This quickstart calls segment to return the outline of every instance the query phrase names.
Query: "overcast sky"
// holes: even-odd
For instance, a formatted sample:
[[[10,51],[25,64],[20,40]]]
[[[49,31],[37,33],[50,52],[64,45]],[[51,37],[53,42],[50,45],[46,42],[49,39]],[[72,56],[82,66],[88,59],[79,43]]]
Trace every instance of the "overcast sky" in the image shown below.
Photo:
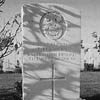
[[[90,33],[96,31],[100,36],[100,0],[6,0],[5,4],[2,6],[1,10],[5,11],[4,12],[4,14],[6,21],[11,15],[12,17],[14,13],[19,12],[22,4],[32,3],[33,1],[36,2],[45,2],[65,4],[65,5],[70,6],[77,9],[81,10],[82,19],[81,23],[82,27],[81,31],[82,29],[81,35],[84,40],[85,37],[86,39],[88,35],[89,36]]]

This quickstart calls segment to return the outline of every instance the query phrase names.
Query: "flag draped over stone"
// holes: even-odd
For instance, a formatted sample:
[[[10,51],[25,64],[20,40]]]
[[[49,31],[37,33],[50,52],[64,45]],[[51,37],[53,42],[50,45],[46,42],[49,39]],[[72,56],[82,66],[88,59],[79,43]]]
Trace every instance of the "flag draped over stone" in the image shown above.
[[[24,100],[53,100],[52,97],[52,93],[51,89],[52,85],[50,80],[40,82],[40,78],[51,78],[52,76],[52,72],[51,68],[53,63],[55,67],[55,74],[54,72],[55,77],[59,77],[63,76],[67,79],[63,80],[55,80],[54,85],[55,86],[54,91],[54,100],[76,100],[79,98],[80,92],[79,94],[80,88],[79,90],[80,82],[80,31],[81,27],[80,22],[81,16],[79,11],[73,8],[69,7],[65,5],[49,3],[39,3],[41,4],[36,4],[24,5],[22,9],[23,23],[23,36],[24,56],[24,60],[23,64],[24,68],[23,67],[24,75]]]

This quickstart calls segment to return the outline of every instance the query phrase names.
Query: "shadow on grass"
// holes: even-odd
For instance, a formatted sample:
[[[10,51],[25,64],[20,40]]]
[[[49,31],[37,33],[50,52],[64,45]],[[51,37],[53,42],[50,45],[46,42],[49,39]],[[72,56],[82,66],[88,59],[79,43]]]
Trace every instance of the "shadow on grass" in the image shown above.
[[[15,93],[8,93],[10,94],[6,94],[0,95],[0,100],[22,100],[22,98]]]
[[[100,94],[97,95],[96,95],[89,97],[81,97],[82,99],[91,100],[100,100]]]
[[[81,72],[81,76],[80,74],[81,78],[80,77],[81,81],[80,79],[81,83],[80,88],[81,92],[80,90],[80,96],[82,99],[89,100],[100,100],[100,83],[99,85],[100,81],[100,77],[99,79],[100,75],[100,73],[98,72]]]
[[[16,81],[14,84],[14,86],[10,88],[3,88],[1,89],[0,87],[0,100],[22,100],[22,81]]]

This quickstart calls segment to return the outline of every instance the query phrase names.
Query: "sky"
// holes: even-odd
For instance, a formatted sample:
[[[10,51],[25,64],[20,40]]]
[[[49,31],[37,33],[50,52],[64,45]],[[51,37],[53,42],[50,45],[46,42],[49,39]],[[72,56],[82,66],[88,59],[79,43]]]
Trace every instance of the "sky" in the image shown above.
[[[82,15],[81,22],[81,38],[85,40],[86,42],[88,38],[89,39],[90,34],[95,31],[99,34],[100,37],[100,7],[99,3],[100,5],[100,0],[6,0],[5,4],[1,7],[1,11],[2,9],[4,13],[3,14],[3,15],[5,18],[6,21],[8,17],[9,19],[9,17],[14,15],[14,13],[19,12],[20,12],[21,6],[24,4],[35,3],[39,3],[37,2],[41,3],[42,2],[47,3],[51,2],[49,3],[57,3],[64,4],[68,6],[70,6],[81,11],[81,17]]]
[[[91,36],[90,34],[95,31],[97,32],[100,37],[100,0],[6,0],[5,4],[0,8],[0,10],[4,11],[2,12],[4,13],[0,14],[0,16],[3,16],[6,22],[11,16],[12,16],[17,13],[20,12],[21,12],[21,7],[23,4],[38,3],[57,3],[64,4],[68,6],[70,6],[81,11],[81,17],[82,15],[81,20],[81,39],[82,39],[86,42],[84,43],[89,43],[87,44],[91,43]]]

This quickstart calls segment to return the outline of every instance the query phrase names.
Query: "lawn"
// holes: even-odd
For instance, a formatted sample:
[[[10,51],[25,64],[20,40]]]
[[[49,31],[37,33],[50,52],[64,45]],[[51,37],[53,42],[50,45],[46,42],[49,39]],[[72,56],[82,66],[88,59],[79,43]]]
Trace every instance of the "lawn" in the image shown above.
[[[82,98],[92,98],[90,99],[86,99],[89,100],[100,100],[100,72],[81,72],[80,80],[81,82],[80,90],[80,94]]]
[[[14,73],[12,74],[0,74],[0,89],[5,88],[12,88],[14,84],[16,81],[20,81],[22,79],[21,74]]]
[[[100,72],[81,72],[80,81],[81,79],[80,94],[82,98],[87,98],[85,99],[88,100],[100,100]],[[14,73],[12,74],[0,74],[0,92],[8,90],[11,91],[9,90],[13,91],[14,90],[9,88],[12,88],[14,87],[14,83],[17,81],[20,81],[22,79],[21,74]],[[88,98],[93,98],[91,99],[87,99]]]
[[[17,94],[15,87],[14,89],[15,85],[16,80],[17,81],[21,81],[22,79],[22,78],[21,74],[15,73],[10,73],[12,74],[8,73],[5,74],[6,73],[4,73],[2,74],[0,74],[0,100],[21,100],[21,97],[20,99],[18,92]]]

